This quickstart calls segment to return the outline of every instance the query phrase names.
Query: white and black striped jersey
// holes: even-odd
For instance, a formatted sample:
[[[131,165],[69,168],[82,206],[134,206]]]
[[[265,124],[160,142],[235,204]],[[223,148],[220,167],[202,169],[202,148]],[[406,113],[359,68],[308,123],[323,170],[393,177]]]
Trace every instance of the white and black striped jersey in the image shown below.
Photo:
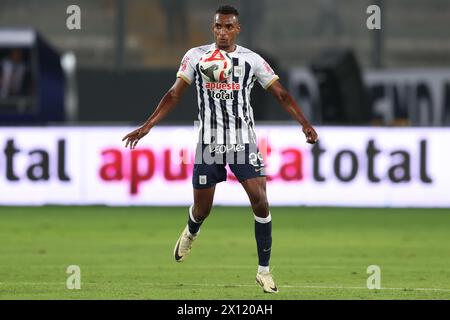
[[[265,60],[258,54],[237,44],[235,51],[229,54],[233,62],[233,71],[227,82],[221,83],[205,81],[200,72],[199,65],[199,60],[205,52],[216,48],[215,44],[191,48],[183,58],[177,76],[190,84],[195,81],[197,93],[199,112],[198,116],[200,124],[199,131],[199,142],[207,144],[223,144],[256,143],[256,136],[254,128],[254,120],[253,111],[250,101],[250,93],[256,79],[265,90],[279,78]]]

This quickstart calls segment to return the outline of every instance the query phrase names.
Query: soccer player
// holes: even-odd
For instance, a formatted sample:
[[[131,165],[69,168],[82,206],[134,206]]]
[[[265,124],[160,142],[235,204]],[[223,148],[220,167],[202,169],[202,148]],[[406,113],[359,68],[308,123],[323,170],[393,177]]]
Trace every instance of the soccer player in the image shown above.
[[[272,224],[266,192],[266,181],[263,158],[258,150],[254,126],[253,111],[250,101],[250,92],[256,79],[264,89],[274,96],[279,103],[301,126],[307,142],[312,144],[317,141],[318,135],[292,97],[279,82],[279,78],[260,55],[235,43],[241,28],[238,18],[239,14],[235,8],[227,5],[219,7],[214,16],[212,27],[215,43],[190,49],[183,58],[174,84],[163,97],[156,109],[143,125],[125,136],[122,141],[126,140],[125,147],[135,148],[139,140],[143,137],[174,108],[189,85],[194,83],[197,90],[200,128],[193,172],[194,203],[189,208],[187,224],[176,243],[174,250],[174,257],[177,262],[184,261],[190,252],[193,243],[199,235],[200,227],[211,212],[216,184],[226,180],[227,172],[225,168],[226,163],[242,185],[248,196],[253,210],[255,222],[254,227],[259,263],[256,276],[257,283],[262,287],[264,292],[276,293],[278,290],[269,268],[272,240]],[[199,64],[200,59],[207,51],[218,49],[227,52],[233,63],[233,70],[227,81],[228,85],[219,85],[209,82],[202,76]]]

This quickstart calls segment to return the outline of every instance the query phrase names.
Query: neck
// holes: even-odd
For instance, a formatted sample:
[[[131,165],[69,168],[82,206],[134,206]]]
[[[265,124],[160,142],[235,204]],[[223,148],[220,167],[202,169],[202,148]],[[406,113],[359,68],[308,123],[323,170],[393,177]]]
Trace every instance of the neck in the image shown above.
[[[229,53],[230,53],[236,50],[236,44],[231,44],[231,45],[226,47],[222,47],[216,44],[216,47]]]

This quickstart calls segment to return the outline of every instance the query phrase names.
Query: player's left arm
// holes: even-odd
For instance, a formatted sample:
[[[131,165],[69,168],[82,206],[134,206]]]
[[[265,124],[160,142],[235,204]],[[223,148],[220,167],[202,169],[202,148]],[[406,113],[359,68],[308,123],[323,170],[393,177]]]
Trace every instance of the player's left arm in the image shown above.
[[[302,125],[302,130],[306,137],[307,143],[314,144],[318,139],[318,134],[306,118],[299,106],[290,94],[281,84],[277,79],[267,88],[267,91],[271,93],[285,110],[296,120]]]

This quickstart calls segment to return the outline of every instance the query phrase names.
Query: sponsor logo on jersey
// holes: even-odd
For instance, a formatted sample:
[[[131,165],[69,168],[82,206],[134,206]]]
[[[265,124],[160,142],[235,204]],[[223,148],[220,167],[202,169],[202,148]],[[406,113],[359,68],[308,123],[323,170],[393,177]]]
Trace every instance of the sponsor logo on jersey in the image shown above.
[[[221,154],[226,153],[231,151],[234,152],[240,152],[245,151],[245,145],[243,144],[239,144],[215,145],[211,145],[210,143],[209,148],[210,153],[217,153]]]
[[[212,82],[206,82],[205,85],[206,89],[213,90],[240,90],[241,88],[241,87],[240,83],[236,83],[234,82],[230,83]]]
[[[225,100],[233,100],[234,98],[233,91],[242,89],[240,83],[230,82],[232,83],[210,82],[205,82],[205,87],[211,91],[211,94],[214,99]]]
[[[212,93],[211,94],[214,99],[225,100],[233,100],[234,98],[233,93],[229,91],[221,90],[219,91],[212,91]]]

